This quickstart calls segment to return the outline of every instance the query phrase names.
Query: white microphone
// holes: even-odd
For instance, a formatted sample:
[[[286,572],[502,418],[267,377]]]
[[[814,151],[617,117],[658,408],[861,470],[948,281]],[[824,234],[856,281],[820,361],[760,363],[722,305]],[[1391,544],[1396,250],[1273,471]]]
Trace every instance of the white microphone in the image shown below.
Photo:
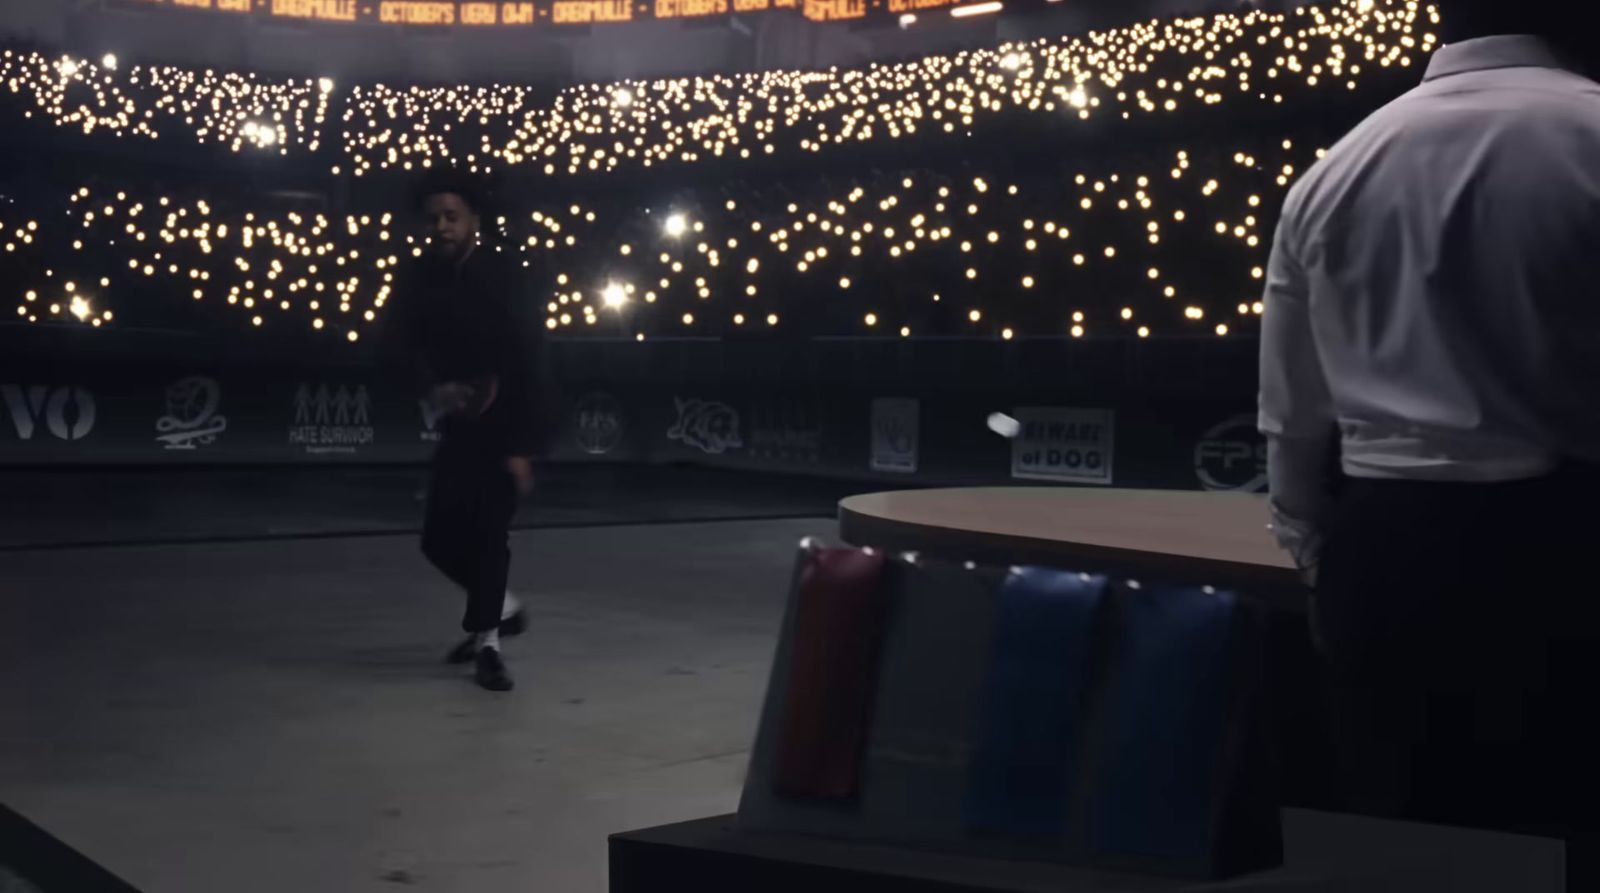
[[[1022,426],[1015,418],[1000,412],[996,412],[988,415],[987,424],[990,430],[1007,439],[1015,439],[1020,433]]]

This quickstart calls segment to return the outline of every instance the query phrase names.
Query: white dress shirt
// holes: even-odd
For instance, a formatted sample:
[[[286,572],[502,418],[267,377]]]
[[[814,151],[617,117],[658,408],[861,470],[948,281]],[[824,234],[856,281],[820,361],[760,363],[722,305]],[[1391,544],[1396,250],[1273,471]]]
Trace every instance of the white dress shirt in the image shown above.
[[[1275,531],[1303,568],[1314,569],[1320,549],[1334,448],[1345,473],[1353,477],[1468,482],[1501,482],[1542,476],[1566,459],[1600,460],[1600,85],[1564,68],[1554,48],[1534,36],[1500,36],[1447,45],[1434,55],[1423,84],[1377,112],[1341,141],[1295,185],[1287,197],[1267,276],[1261,350],[1260,428],[1267,437]]]

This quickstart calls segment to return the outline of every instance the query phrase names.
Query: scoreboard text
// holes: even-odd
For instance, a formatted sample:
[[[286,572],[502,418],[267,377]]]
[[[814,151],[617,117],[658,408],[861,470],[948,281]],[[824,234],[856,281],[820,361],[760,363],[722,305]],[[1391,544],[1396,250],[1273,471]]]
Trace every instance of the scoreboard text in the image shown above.
[[[859,20],[874,14],[897,14],[907,11],[955,6],[964,0],[104,0],[109,5],[124,8],[160,7],[254,16],[261,19],[294,22],[366,23],[429,27],[489,27],[584,24],[649,20],[693,19],[794,8],[813,21]]]

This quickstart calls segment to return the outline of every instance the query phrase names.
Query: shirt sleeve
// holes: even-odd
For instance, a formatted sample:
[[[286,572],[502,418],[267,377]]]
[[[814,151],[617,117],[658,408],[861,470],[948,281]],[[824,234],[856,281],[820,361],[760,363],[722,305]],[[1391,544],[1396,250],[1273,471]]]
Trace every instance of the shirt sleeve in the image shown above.
[[[1260,364],[1259,426],[1268,443],[1268,470],[1272,527],[1280,544],[1303,570],[1315,569],[1320,556],[1334,482],[1332,470],[1337,453],[1337,418],[1313,332],[1309,303],[1310,289],[1294,237],[1294,222],[1291,201],[1278,228],[1266,278]]]

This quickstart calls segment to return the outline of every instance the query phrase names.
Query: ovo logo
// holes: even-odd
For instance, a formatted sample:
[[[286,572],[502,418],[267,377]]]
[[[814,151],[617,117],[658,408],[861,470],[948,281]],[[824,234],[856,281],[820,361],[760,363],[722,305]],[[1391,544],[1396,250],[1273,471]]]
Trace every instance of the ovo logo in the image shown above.
[[[96,418],[96,405],[92,394],[85,389],[77,387],[22,386],[9,384],[0,386],[0,396],[7,408],[17,435],[22,440],[32,440],[41,423],[56,439],[68,441],[80,440],[92,433]]]

